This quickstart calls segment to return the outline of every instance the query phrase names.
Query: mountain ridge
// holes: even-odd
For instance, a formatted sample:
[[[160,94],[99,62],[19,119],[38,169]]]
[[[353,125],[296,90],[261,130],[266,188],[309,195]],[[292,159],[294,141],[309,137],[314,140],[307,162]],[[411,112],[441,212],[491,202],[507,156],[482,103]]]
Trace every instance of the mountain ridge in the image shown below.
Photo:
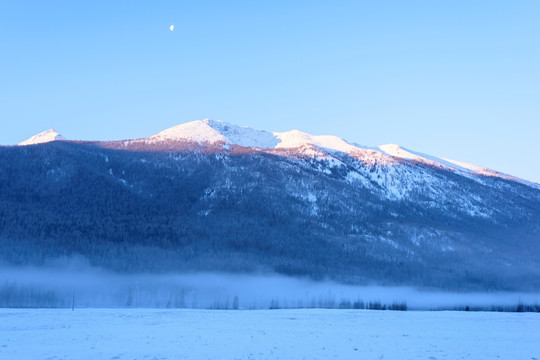
[[[276,149],[294,149],[304,147],[304,154],[317,155],[317,150],[311,151],[305,148],[312,146],[323,150],[336,151],[352,155],[368,163],[379,163],[383,165],[394,163],[396,159],[419,162],[434,166],[447,168],[467,176],[470,174],[484,176],[498,177],[536,187],[540,187],[540,184],[484,167],[450,159],[437,157],[408,149],[397,144],[388,144],[371,147],[354,144],[336,136],[330,135],[313,135],[297,130],[291,130],[284,132],[271,132],[233,124],[219,120],[204,119],[189,122],[173,126],[149,137],[132,140],[120,140],[111,142],[124,142],[124,144],[156,144],[168,142],[191,141],[200,144],[216,144],[226,147],[231,145],[265,150]],[[67,139],[52,129],[36,135],[18,144],[19,145],[31,145]]]
[[[83,257],[93,266],[124,272],[231,271],[246,272],[265,271],[352,283],[421,286],[460,289],[540,289],[540,189],[501,177],[485,176],[420,161],[387,155],[374,149],[354,147],[349,153],[309,144],[296,148],[251,148],[227,144],[220,139],[213,143],[179,139],[150,142],[143,140],[109,142],[54,141],[30,146],[0,147],[0,264],[42,266],[66,257]]]

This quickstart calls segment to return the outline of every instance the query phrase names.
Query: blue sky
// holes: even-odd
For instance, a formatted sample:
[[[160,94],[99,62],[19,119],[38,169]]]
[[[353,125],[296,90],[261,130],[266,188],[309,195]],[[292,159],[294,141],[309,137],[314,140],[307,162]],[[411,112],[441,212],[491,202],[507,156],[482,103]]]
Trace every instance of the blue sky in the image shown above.
[[[144,137],[174,125],[198,119],[211,118],[272,131],[298,129],[315,134],[332,134],[363,145],[397,143],[412,150],[478,164],[540,183],[540,1],[133,1],[0,1],[0,144],[13,144],[52,127],[68,138],[105,140]]]

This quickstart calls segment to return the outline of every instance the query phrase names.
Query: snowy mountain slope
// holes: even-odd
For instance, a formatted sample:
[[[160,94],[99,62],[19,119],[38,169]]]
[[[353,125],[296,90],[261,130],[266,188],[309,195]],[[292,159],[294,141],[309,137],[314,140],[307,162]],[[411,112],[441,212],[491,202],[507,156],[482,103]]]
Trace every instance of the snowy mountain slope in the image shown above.
[[[468,174],[501,178],[522,183],[531,186],[539,186],[536,184],[493,170],[483,167],[459,161],[444,158],[440,158],[433,156],[417,152],[407,149],[395,144],[386,144],[379,147],[383,152],[394,157],[424,163],[432,166],[450,169],[462,173],[464,176]]]
[[[297,149],[297,153],[321,159],[332,158],[332,154],[337,152],[346,154],[355,158],[367,166],[383,166],[398,165],[403,160],[417,162],[435,167],[453,171],[464,176],[482,176],[497,177],[509,180],[518,181],[531,186],[538,186],[538,184],[531,183],[496,171],[462,162],[440,158],[406,149],[398,145],[392,144],[383,145],[376,147],[366,147],[352,144],[341,138],[329,135],[313,135],[297,130],[292,130],[284,132],[268,132],[239,126],[225,122],[206,119],[178,125],[163,131],[151,137],[137,140],[138,143],[153,143],[188,140],[199,143],[220,144],[224,146],[235,145],[250,148],[258,148],[268,151],[284,149]],[[335,162],[338,166],[341,162]]]
[[[503,174],[467,164],[459,163],[416,152],[391,144],[373,148],[365,147],[350,143],[336,136],[316,136],[296,130],[271,133],[238,126],[219,121],[205,120],[176,126],[148,139],[155,141],[188,140],[203,143],[213,143],[235,145],[250,148],[256,147],[265,153],[287,158],[296,166],[307,170],[314,171],[346,183],[350,186],[367,190],[378,198],[396,202],[405,201],[413,197],[421,197],[417,202],[428,208],[446,211],[459,216],[465,215],[480,218],[488,218],[494,216],[498,210],[475,195],[462,190],[464,178],[478,183],[484,187],[501,187],[500,183],[486,180],[490,178],[499,178],[525,184],[538,189],[537,185],[509,177]],[[301,200],[322,198],[313,191],[300,194],[290,193]],[[317,213],[316,201],[312,201],[312,212]],[[224,186],[226,192],[232,184],[228,181]],[[441,175],[449,172],[454,176]],[[217,189],[213,189],[211,193],[216,194]]]
[[[269,148],[297,148],[306,145],[313,145],[323,148],[347,153],[358,148],[349,144],[342,139],[334,136],[315,136],[297,130],[293,130],[281,133],[277,132],[273,133],[235,125],[221,121],[217,121],[206,119],[178,125],[165,130],[144,140],[151,142],[182,140],[194,141],[200,143],[225,143],[244,147]]]
[[[456,166],[456,165],[444,160],[425,154],[415,152],[404,148],[399,145],[395,144],[388,144],[377,147],[381,150],[386,154],[397,158],[406,159],[419,162],[434,166],[464,171],[468,170],[465,168]]]
[[[50,142],[55,141],[66,140],[65,138],[54,130],[50,129],[48,130],[33,136],[26,140],[19,143],[20,146],[31,145]]]
[[[276,133],[273,134],[281,141],[274,148],[297,148],[308,144],[327,149],[346,153],[350,153],[358,149],[357,147],[350,144],[338,137],[334,136],[316,136],[296,130],[286,131],[288,132]]]
[[[487,168],[459,161],[448,159],[443,159],[441,160],[453,164],[459,168],[464,168],[468,170],[473,173],[485,176],[502,178],[507,180],[519,182],[526,185],[535,187],[540,188],[540,184],[538,184],[522,179],[503,173]]]
[[[227,138],[217,130],[210,126],[208,121],[195,121],[177,125],[162,131],[146,139],[150,142],[188,140],[203,143],[207,142],[211,143],[220,142],[226,142]]]
[[[184,127],[177,137],[150,142],[146,139],[100,143],[60,141],[29,147],[0,147],[0,263],[34,264],[53,256],[82,255],[94,265],[121,271],[184,271],[198,270],[256,271],[262,268],[286,274],[294,274],[352,282],[378,282],[460,288],[540,288],[540,189],[513,180],[481,175],[387,154],[380,150],[359,147],[333,138],[322,138],[291,132],[294,147],[256,147],[222,146],[244,130],[197,123],[194,130]],[[257,135],[253,143],[262,144]],[[180,146],[169,147],[171,141]]]
[[[309,158],[319,162],[320,171],[328,173],[335,167],[337,172],[348,167],[350,171],[348,175],[351,181],[360,179],[365,185],[383,188],[390,198],[402,198],[416,185],[410,183],[430,178],[429,172],[425,173],[425,169],[416,167],[417,171],[411,173],[405,163],[420,164],[435,168],[454,172],[459,175],[481,181],[487,177],[495,177],[517,182],[538,188],[540,185],[486,168],[458,161],[436,157],[407,149],[395,144],[389,144],[376,147],[368,147],[350,143],[339,137],[328,135],[313,135],[297,130],[282,132],[271,132],[239,126],[225,122],[206,119],[186,123],[174,126],[147,138],[121,142],[124,148],[161,149],[174,144],[193,143],[200,145],[214,145],[226,150],[232,145],[282,156]],[[23,145],[35,144],[65,139],[53,130],[49,130],[18,144]],[[357,160],[351,163],[350,158]]]
[[[257,130],[247,127],[242,127],[220,121],[215,121],[207,119],[204,120],[194,121],[172,127],[161,132],[146,139],[140,139],[143,141],[153,142],[183,140],[194,141],[200,143],[223,143],[232,144],[245,147],[269,148],[277,146],[278,140],[272,133],[264,131]]]

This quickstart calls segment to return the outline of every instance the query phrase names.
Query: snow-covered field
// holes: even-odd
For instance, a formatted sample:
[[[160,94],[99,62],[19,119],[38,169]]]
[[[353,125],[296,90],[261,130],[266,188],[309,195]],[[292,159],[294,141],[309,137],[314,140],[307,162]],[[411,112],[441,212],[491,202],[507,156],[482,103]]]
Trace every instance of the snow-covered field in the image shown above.
[[[261,310],[219,310],[107,309],[0,309],[0,359],[254,359],[486,359],[540,359],[540,313],[524,313],[385,311],[315,309]]]

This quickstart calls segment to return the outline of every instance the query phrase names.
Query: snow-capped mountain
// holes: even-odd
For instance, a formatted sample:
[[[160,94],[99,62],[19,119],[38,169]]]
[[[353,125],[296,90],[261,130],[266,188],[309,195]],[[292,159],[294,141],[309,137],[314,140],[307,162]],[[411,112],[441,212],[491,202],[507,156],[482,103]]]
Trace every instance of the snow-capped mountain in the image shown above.
[[[257,130],[247,127],[242,127],[220,121],[215,121],[207,119],[203,120],[190,122],[172,127],[161,132],[144,140],[151,142],[170,141],[187,140],[202,143],[218,143],[231,144],[246,147],[271,148],[276,146],[278,142],[277,138],[270,132]]]
[[[174,126],[149,137],[130,141],[124,144],[158,144],[179,142],[186,141],[201,144],[217,144],[227,148],[232,145],[268,151],[272,149],[298,149],[303,154],[328,158],[329,153],[337,152],[349,155],[367,164],[387,165],[396,163],[398,159],[416,162],[447,169],[466,175],[470,174],[503,178],[524,183],[533,186],[539,185],[497,171],[455,160],[440,158],[406,149],[396,144],[388,144],[375,147],[368,147],[350,143],[340,137],[329,135],[313,135],[297,130],[292,130],[284,132],[272,132],[245,127],[218,120],[205,119],[190,122]],[[17,145],[31,145],[67,139],[52,129],[33,136]]]
[[[50,129],[48,130],[40,133],[33,136],[26,140],[19,143],[18,145],[22,146],[27,145],[32,145],[62,140],[66,140],[64,137],[54,130]]]
[[[172,127],[148,138],[138,139],[137,142],[157,142],[178,141],[182,140],[193,141],[203,144],[212,144],[235,145],[245,147],[251,147],[264,149],[297,148],[307,145],[313,145],[325,149],[347,153],[367,149],[349,143],[339,137],[327,135],[319,136],[310,134],[297,130],[292,130],[285,132],[271,132],[238,126],[224,121],[206,119],[186,123]]]
[[[395,144],[389,144],[376,147],[368,147],[352,144],[341,138],[329,135],[313,135],[297,130],[292,130],[284,132],[270,132],[239,126],[225,122],[205,119],[174,126],[148,138],[138,139],[135,143],[163,143],[179,141],[191,141],[201,144],[218,144],[224,147],[232,145],[253,148],[258,148],[267,151],[271,149],[301,149],[303,154],[319,155],[324,157],[328,157],[328,152],[337,152],[349,155],[358,159],[365,163],[384,165],[395,164],[397,160],[404,160],[421,163],[454,171],[467,176],[472,174],[477,175],[496,177],[522,182],[534,186],[538,185],[487,168],[449,159],[439,158],[407,149]],[[322,154],[316,149],[323,150]]]
[[[152,142],[176,140],[188,140],[195,141],[199,143],[222,143],[225,145],[235,145],[245,147],[252,147],[264,149],[276,148],[297,148],[306,145],[311,145],[332,150],[348,153],[360,149],[348,143],[344,140],[335,136],[316,136],[296,130],[284,132],[272,132],[257,130],[247,127],[242,127],[221,121],[217,121],[206,119],[175,126],[165,130],[147,139]]]
[[[31,264],[42,262],[50,257],[83,256],[95,265],[123,271],[257,271],[264,270],[358,283],[374,282],[465,289],[540,289],[540,186],[490,170],[464,163],[435,157],[393,145],[374,147],[359,146],[337,137],[312,135],[296,130],[271,133],[211,120],[202,120],[176,126],[146,138],[108,142],[56,141],[25,147],[0,147],[0,262]]]

